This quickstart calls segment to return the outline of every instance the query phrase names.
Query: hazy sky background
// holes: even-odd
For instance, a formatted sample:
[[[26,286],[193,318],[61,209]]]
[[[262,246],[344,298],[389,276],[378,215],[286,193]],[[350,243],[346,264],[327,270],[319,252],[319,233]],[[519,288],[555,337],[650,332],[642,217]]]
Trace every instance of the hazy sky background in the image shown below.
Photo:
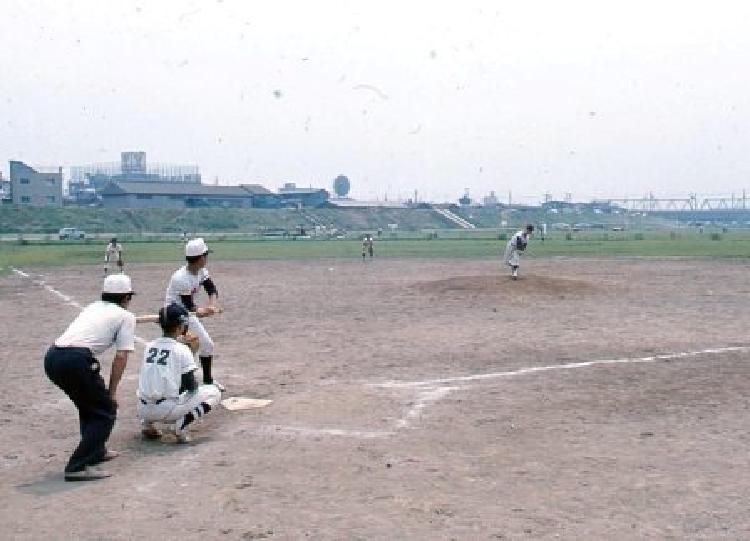
[[[260,182],[274,189],[287,181],[330,188],[332,178],[341,173],[350,176],[353,196],[366,199],[408,197],[416,188],[427,199],[456,200],[467,186],[475,198],[495,189],[500,197],[540,199],[547,190],[557,198],[570,191],[577,200],[603,195],[682,194],[729,194],[750,186],[750,2],[628,1],[419,2],[108,1],[3,1],[0,28],[0,160],[19,159],[31,164],[68,166],[119,160],[120,150],[145,150],[150,161],[198,164],[206,182]]]

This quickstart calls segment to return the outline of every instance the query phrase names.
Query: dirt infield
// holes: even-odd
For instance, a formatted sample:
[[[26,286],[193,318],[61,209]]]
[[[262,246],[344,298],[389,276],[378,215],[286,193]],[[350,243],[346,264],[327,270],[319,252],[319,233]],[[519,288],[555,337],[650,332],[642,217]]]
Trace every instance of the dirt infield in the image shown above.
[[[43,375],[42,353],[75,315],[74,301],[84,304],[97,297],[100,268],[29,269],[0,279],[3,397],[0,403],[0,519],[4,538],[161,539],[750,539],[749,421],[748,263],[740,260],[549,259],[525,260],[519,282],[512,282],[497,262],[457,260],[351,260],[218,263],[210,265],[226,311],[206,324],[217,344],[214,373],[228,388],[227,395],[274,399],[268,408],[243,412],[217,411],[196,428],[192,445],[141,441],[134,412],[140,348],[128,367],[119,395],[120,413],[110,444],[123,455],[111,463],[112,478],[94,483],[63,483],[61,470],[78,437],[74,407]],[[160,264],[129,267],[138,294],[131,309],[140,314],[159,307],[171,268]],[[156,325],[143,325],[137,331],[145,340],[157,336]],[[107,372],[112,356],[102,357]]]

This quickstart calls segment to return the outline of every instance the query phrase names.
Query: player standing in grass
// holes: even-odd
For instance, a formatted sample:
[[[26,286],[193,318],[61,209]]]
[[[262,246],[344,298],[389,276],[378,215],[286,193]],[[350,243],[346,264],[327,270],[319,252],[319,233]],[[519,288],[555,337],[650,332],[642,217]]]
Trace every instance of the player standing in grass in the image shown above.
[[[511,267],[511,278],[516,281],[518,277],[518,269],[520,265],[520,255],[526,249],[528,242],[534,231],[534,225],[528,224],[525,229],[517,232],[507,243],[504,254],[504,260],[507,265]]]
[[[94,465],[118,457],[118,452],[107,450],[106,444],[115,422],[117,409],[116,392],[127,363],[128,354],[134,350],[136,317],[127,310],[133,294],[130,278],[122,273],[105,277],[100,300],[86,306],[47,352],[44,361],[45,371],[49,379],[66,393],[78,409],[81,436],[81,440],[65,467],[65,481],[84,481],[104,478],[110,476],[107,472],[97,469]],[[100,373],[100,364],[96,357],[113,345],[116,351],[112,364],[108,389]]]
[[[185,253],[187,264],[174,272],[167,287],[165,305],[176,303],[184,308],[190,313],[188,327],[191,332],[197,335],[199,342],[198,354],[202,370],[203,384],[214,384],[222,392],[226,389],[212,377],[212,364],[214,348],[214,343],[199,318],[213,315],[221,311],[217,305],[218,291],[206,268],[209,250],[203,238],[189,240],[185,246]],[[208,296],[208,305],[198,307],[195,302],[195,296],[202,286]]]
[[[116,262],[116,264],[119,268],[122,274],[124,271],[124,264],[122,256],[123,250],[122,245],[117,242],[117,238],[112,238],[106,248],[105,256],[104,276],[108,275],[108,267],[111,260]]]
[[[374,255],[374,240],[371,234],[367,233],[363,238],[362,251],[362,255],[363,261],[369,253],[371,259]]]
[[[190,441],[188,426],[193,422],[200,419],[220,402],[221,393],[215,385],[198,385],[194,373],[197,368],[191,348],[185,344],[190,344],[191,338],[187,337],[190,315],[184,307],[175,302],[159,310],[159,322],[164,336],[149,343],[144,350],[144,358],[139,372],[138,405],[138,416],[142,424],[142,435],[149,439],[156,439],[162,435],[154,423],[158,422],[174,424],[174,433],[179,443],[186,443]],[[191,345],[195,350],[199,346],[196,343]]]

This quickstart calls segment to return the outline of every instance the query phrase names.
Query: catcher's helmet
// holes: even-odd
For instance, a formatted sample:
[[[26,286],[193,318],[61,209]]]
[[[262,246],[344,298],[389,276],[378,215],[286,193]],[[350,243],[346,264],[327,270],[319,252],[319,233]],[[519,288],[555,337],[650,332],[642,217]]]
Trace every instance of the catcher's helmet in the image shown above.
[[[171,329],[178,326],[188,324],[189,314],[187,310],[182,306],[174,302],[160,309],[159,314],[159,323],[162,329]]]
[[[526,231],[529,233],[533,232],[534,230],[534,225],[532,224],[528,224],[526,227]]]

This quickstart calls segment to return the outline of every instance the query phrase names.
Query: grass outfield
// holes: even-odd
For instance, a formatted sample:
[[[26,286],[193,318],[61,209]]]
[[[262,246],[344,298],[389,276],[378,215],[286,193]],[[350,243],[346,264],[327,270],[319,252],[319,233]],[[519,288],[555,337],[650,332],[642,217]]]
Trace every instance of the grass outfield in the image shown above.
[[[599,237],[573,239],[555,238],[544,241],[533,240],[527,253],[531,257],[560,256],[627,256],[746,257],[750,256],[750,234],[733,232],[713,241],[709,235],[686,235],[672,238],[667,234],[648,234],[641,240],[628,237],[603,239]],[[361,255],[361,242],[354,240],[337,240],[325,241],[307,240],[217,241],[209,241],[213,260],[285,259],[356,258]],[[0,243],[0,272],[7,273],[10,267],[28,267],[89,264],[103,265],[104,242],[33,243],[23,244],[12,242]],[[450,258],[497,258],[506,241],[483,239],[455,239],[411,240],[384,240],[376,242],[376,257],[427,258],[431,257]],[[124,245],[126,262],[174,262],[183,260],[181,242],[131,242]]]

